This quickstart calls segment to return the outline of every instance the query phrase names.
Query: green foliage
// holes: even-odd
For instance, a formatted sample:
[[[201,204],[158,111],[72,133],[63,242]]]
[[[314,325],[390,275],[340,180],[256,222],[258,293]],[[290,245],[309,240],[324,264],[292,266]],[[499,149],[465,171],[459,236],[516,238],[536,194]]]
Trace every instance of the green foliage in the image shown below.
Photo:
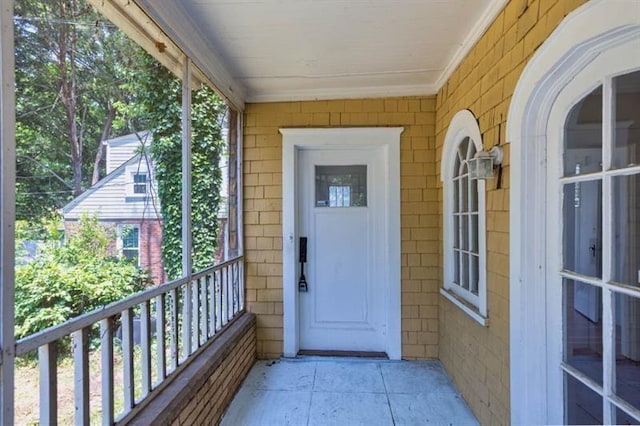
[[[31,263],[16,267],[15,309],[16,337],[20,338],[58,324],[81,314],[124,298],[143,289],[151,282],[147,273],[123,258],[111,257],[109,253],[109,245],[113,235],[94,218],[83,218],[77,231],[71,236],[65,245],[53,244],[48,245],[43,254]]]
[[[56,211],[90,184],[91,171],[95,165],[101,138],[104,131],[112,137],[136,131],[151,130],[154,135],[150,153],[157,166],[158,193],[164,222],[163,257],[166,270],[172,279],[181,275],[181,81],[129,39],[111,23],[105,20],[84,0],[19,0],[15,2],[16,68],[17,218],[25,220],[54,216]],[[226,111],[225,103],[208,87],[204,85],[193,92],[192,119],[193,144],[192,181],[193,269],[200,269],[213,263],[217,245],[218,227],[217,216],[222,178],[219,163],[225,145],[221,135],[221,123]]]
[[[55,214],[50,217],[46,216],[34,219],[30,221],[22,220],[15,221],[15,259],[16,265],[21,265],[29,262],[34,254],[36,255],[42,248],[52,244],[60,244],[64,236],[62,219]]]
[[[163,259],[165,268],[170,278],[178,278],[182,272],[182,222],[181,119],[181,102],[182,90],[181,81],[163,67],[149,63],[147,78],[138,80],[140,85],[137,89],[142,107],[141,117],[152,132],[154,140],[149,150],[156,165],[156,174],[163,221]],[[204,85],[192,92],[192,225],[193,245],[192,258],[194,271],[213,264],[217,248],[218,226],[217,215],[219,207],[222,177],[219,165],[225,143],[221,135],[221,123],[226,113],[226,104],[208,86]]]
[[[38,218],[29,221],[23,220],[16,220],[15,225],[15,238],[17,242],[27,240],[50,241],[61,241],[64,235],[62,230],[63,226],[61,217],[56,215]]]
[[[122,123],[127,119],[118,113],[117,105],[135,103],[135,94],[126,90],[126,79],[135,77],[140,64],[135,60],[142,50],[117,28],[98,13],[84,0],[16,0],[14,10],[16,78],[16,122],[17,188],[16,211],[17,218],[26,220],[51,216],[73,198],[76,187],[84,189],[90,186],[96,156],[104,132],[111,137],[126,134],[130,130]],[[77,157],[72,154],[74,143],[79,151]]]

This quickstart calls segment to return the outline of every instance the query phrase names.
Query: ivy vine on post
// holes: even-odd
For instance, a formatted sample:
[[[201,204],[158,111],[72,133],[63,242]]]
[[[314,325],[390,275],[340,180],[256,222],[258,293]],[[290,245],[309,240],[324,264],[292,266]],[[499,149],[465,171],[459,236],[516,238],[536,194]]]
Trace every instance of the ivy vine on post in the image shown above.
[[[138,125],[146,126],[152,131],[153,141],[149,149],[156,168],[157,192],[159,196],[163,221],[163,240],[162,245],[164,265],[170,280],[182,276],[182,223],[181,116],[182,81],[147,55],[143,55],[142,60],[147,61],[147,77],[136,79],[136,92],[142,101],[142,120]],[[210,266],[214,262],[219,232],[218,215],[221,198],[222,173],[220,167],[220,160],[226,144],[222,136],[222,127],[227,108],[223,100],[208,86],[203,85],[192,92],[192,238],[193,242],[192,261],[194,271]]]

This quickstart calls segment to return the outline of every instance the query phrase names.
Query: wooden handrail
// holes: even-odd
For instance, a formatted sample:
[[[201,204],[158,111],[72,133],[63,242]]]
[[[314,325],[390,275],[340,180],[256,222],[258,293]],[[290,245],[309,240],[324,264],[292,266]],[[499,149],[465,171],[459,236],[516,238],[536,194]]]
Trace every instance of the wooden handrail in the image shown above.
[[[88,424],[91,417],[89,361],[91,328],[98,324],[100,328],[99,348],[102,401],[102,424],[110,425],[135,411],[151,395],[166,384],[166,380],[176,374],[204,346],[244,311],[244,283],[243,256],[230,260],[165,284],[152,288],[24,338],[16,343],[16,355],[24,355],[37,349],[40,375],[40,424],[56,424],[58,413],[57,401],[58,351],[61,339],[71,336],[73,345],[75,424]],[[123,403],[123,411],[118,417],[114,411],[114,347],[122,353],[123,390],[120,396]],[[134,313],[139,311],[139,344],[134,337]],[[121,326],[120,346],[116,346],[115,326],[119,322]],[[140,360],[134,362],[134,348],[140,346]],[[152,380],[152,366],[155,359],[156,377]]]
[[[74,332],[90,326],[102,320],[119,314],[126,310],[134,307],[186,284],[234,264],[244,260],[242,255],[224,262],[207,268],[192,274],[138,293],[121,300],[81,315],[57,325],[33,334],[17,341],[15,352],[16,356],[24,355],[46,344],[54,342]]]

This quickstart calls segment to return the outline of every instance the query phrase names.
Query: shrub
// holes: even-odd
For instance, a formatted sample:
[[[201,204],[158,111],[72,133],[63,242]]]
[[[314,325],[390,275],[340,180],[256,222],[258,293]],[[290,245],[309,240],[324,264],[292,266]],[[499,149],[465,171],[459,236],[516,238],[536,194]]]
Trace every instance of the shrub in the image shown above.
[[[64,245],[51,244],[44,249],[42,255],[32,262],[16,267],[15,307],[16,337],[21,338],[65,321],[71,318],[121,299],[143,289],[151,282],[148,272],[141,270],[125,258],[109,257],[108,244],[111,239],[108,230],[99,224],[96,218],[83,218],[78,229]]]

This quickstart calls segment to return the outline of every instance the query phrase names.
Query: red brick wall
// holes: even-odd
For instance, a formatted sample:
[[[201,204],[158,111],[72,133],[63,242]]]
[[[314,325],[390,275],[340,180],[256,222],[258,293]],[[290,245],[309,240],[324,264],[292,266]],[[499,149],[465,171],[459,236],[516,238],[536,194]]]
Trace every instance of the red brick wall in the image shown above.
[[[114,255],[119,255],[116,242],[117,232],[117,226],[129,224],[140,226],[139,264],[141,268],[149,270],[154,284],[158,285],[166,282],[167,278],[163,265],[162,258],[162,220],[155,219],[140,221],[141,220],[103,221],[99,222],[113,233],[114,238],[109,247],[110,252]],[[80,224],[76,221],[65,221],[65,233],[67,237],[75,232]]]
[[[162,256],[162,220],[146,220],[142,222],[137,222],[140,226],[140,246],[139,263],[141,268],[149,269],[153,282],[157,285],[166,282],[167,278],[163,267]]]

